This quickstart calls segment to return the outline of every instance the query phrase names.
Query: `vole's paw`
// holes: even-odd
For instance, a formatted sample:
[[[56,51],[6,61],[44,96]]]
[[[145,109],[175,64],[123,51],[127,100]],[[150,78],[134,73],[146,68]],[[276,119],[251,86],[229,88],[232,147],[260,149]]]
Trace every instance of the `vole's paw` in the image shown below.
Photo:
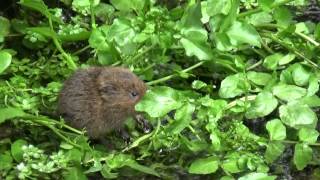
[[[152,126],[141,114],[137,114],[135,117],[136,122],[137,122],[143,131],[144,133],[148,133],[152,131],[153,127]]]
[[[126,130],[122,128],[123,129],[120,129],[118,130],[121,137],[125,142],[127,144],[131,144],[129,143],[133,141],[132,140],[129,134]]]

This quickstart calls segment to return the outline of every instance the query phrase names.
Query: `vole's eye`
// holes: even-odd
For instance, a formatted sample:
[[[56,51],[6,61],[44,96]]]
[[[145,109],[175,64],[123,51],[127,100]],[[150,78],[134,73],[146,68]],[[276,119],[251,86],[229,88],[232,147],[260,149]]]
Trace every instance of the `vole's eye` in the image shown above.
[[[130,96],[134,98],[138,96],[139,95],[136,91],[132,91],[131,93],[130,91]]]

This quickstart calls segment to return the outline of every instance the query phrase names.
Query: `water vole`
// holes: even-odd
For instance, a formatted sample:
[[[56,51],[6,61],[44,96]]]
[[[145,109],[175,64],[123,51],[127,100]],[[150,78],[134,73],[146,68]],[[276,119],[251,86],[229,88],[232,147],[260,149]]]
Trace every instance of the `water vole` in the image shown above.
[[[137,76],[127,69],[118,67],[93,67],[85,69],[77,70],[70,78],[66,80],[59,96],[58,109],[58,113],[65,119],[67,123],[76,128],[80,129],[85,128],[90,138],[95,139],[99,139],[108,132],[114,130],[118,130],[127,118],[136,114],[134,107],[138,101],[142,98],[146,90],[146,85]]]

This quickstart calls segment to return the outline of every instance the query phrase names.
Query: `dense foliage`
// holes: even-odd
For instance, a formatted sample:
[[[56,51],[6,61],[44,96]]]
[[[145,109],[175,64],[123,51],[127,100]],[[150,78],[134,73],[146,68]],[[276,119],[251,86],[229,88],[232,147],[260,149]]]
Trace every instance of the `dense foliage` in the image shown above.
[[[320,178],[320,169],[316,168],[320,164],[318,110],[320,105],[319,90],[319,54],[320,24],[306,20],[304,12],[308,10],[308,1],[298,0],[206,0],[202,1],[164,0],[112,0],[108,1],[90,0],[22,0],[18,2],[11,0],[1,8],[0,19],[0,179],[86,179],[90,177],[119,178],[148,178],[175,179],[182,178],[235,179],[246,180],[286,178],[306,175],[310,178]],[[123,66],[129,68],[147,82],[149,89],[142,101],[136,106],[136,110],[142,112],[152,125],[154,130],[147,134],[142,133],[131,119],[125,125],[133,139],[128,145],[115,133],[106,136],[111,145],[107,147],[98,143],[90,142],[83,131],[75,129],[65,124],[63,120],[55,115],[57,96],[64,80],[76,69],[89,66]]]

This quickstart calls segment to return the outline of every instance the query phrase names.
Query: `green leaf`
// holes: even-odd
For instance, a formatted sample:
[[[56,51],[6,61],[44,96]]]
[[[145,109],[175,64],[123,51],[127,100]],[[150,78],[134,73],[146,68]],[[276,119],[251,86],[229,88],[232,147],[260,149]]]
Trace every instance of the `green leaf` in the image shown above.
[[[61,23],[62,23],[61,19],[58,18],[54,16],[49,12],[48,8],[42,0],[20,0],[19,4],[23,5],[24,6],[37,11],[40,12],[40,13],[48,18],[49,18],[56,22]]]
[[[74,167],[70,168],[68,168],[68,170],[65,175],[64,178],[66,180],[87,180],[87,178],[81,169]]]
[[[207,86],[208,85],[204,82],[199,80],[196,80],[192,82],[192,88],[195,89],[201,89]]]
[[[303,170],[312,159],[312,148],[311,148],[306,144],[302,144],[300,143],[295,145],[294,159],[294,163],[296,166],[298,170]]]
[[[126,11],[137,10],[135,11],[141,10],[143,9],[146,1],[144,0],[129,0],[131,1],[123,0],[112,0],[110,1],[113,6],[117,9],[121,11]]]
[[[228,0],[218,0],[220,1],[214,0],[208,0],[207,3],[207,11],[209,16],[214,16],[218,14],[221,14],[228,15],[229,12],[231,8],[232,1]]]
[[[133,41],[136,35],[136,33],[134,29],[131,25],[130,21],[123,19],[115,19],[110,27],[109,31],[108,32],[107,37],[110,43],[113,39],[119,47],[120,51],[125,54],[128,55],[130,55],[136,53],[136,43]]]
[[[8,68],[11,63],[12,58],[11,54],[5,51],[0,51],[0,75],[3,71],[4,73],[4,70]]]
[[[200,27],[200,28],[195,27],[195,28],[182,29],[181,31],[182,37],[180,40],[180,41],[182,45],[186,51],[187,56],[195,56],[200,60],[209,60],[213,57],[211,52],[210,47],[207,43],[207,31]]]
[[[309,106],[310,107],[319,107],[320,105],[320,98],[318,96],[314,95],[312,96],[308,96],[301,99],[299,99],[299,101],[301,104],[305,104]]]
[[[198,2],[188,7],[183,16],[181,19],[181,22],[183,27],[188,29],[189,28],[201,28],[202,26],[201,17],[202,19],[201,6],[200,2]]]
[[[263,65],[266,68],[271,70],[275,70],[277,67],[280,60],[284,57],[283,55],[279,53],[275,53],[275,54],[267,56],[264,60]]]
[[[308,84],[311,73],[310,75],[310,71],[307,71],[302,65],[298,64],[296,64],[296,65],[292,71],[292,76],[294,81],[296,85],[300,86],[304,86]]]
[[[226,33],[230,39],[231,44],[235,46],[237,46],[243,44],[247,44],[259,47],[261,46],[261,38],[260,36],[253,26],[243,22],[240,22],[236,21],[230,28]]]
[[[27,30],[33,32],[38,33],[46,37],[51,38],[57,38],[57,36],[55,32],[53,31],[48,27],[30,27],[32,28],[27,28]]]
[[[286,129],[285,127],[279,119],[273,119],[275,120],[268,121],[266,125],[266,128],[269,134],[270,140],[284,140],[286,137]]]
[[[274,2],[274,0],[258,0],[258,3],[261,8],[265,11],[267,11],[271,9],[272,5]]]
[[[182,101],[185,99],[181,96],[180,96],[179,92],[169,87],[155,87],[148,91],[141,101],[135,107],[137,111],[142,111],[146,112],[152,117],[160,117],[166,114],[171,111],[180,108],[182,105]]]
[[[248,21],[249,23],[254,25],[255,26],[263,25],[267,23],[271,23],[273,21],[272,17],[269,13],[265,12],[259,12],[261,13],[256,13],[248,17]]]
[[[317,141],[319,134],[319,132],[317,130],[308,128],[304,128],[300,129],[298,133],[299,139],[301,141],[309,143],[315,143]]]
[[[260,117],[263,117],[269,114],[277,107],[278,103],[277,99],[269,92],[262,92],[258,94],[256,98],[251,105],[247,111],[245,115],[248,119],[252,119]]]
[[[286,55],[281,58],[278,63],[280,65],[284,65],[289,63],[294,60],[296,56],[295,55],[295,54],[290,53]]]
[[[232,158],[224,160],[221,166],[222,169],[227,172],[232,173],[238,173],[242,171],[242,170],[243,169],[239,168],[238,159]]]
[[[294,100],[299,99],[306,95],[307,92],[306,89],[294,85],[280,84],[274,87],[273,88],[273,94],[282,100],[287,101],[289,102]]]
[[[272,79],[272,75],[271,74],[259,72],[249,71],[248,73],[247,71],[247,76],[249,80],[258,85],[260,85],[264,86],[268,84],[271,80]]]
[[[25,140],[20,139],[16,140],[12,145],[11,143],[11,152],[12,156],[17,162],[21,162],[23,159],[23,148],[21,148],[25,145],[27,145],[27,142]]]
[[[214,157],[207,157],[209,158],[204,158],[198,159],[194,161],[193,161],[188,170],[189,173],[194,174],[210,174],[216,172],[219,166],[219,162],[218,158]]]
[[[103,166],[101,171],[100,171],[103,177],[109,179],[114,179],[118,177],[118,173],[110,172],[113,170],[106,164],[104,165]]]
[[[233,98],[240,95],[244,94],[245,92],[249,90],[250,86],[250,85],[247,81],[245,76],[243,73],[240,73],[226,77],[221,83],[221,86],[219,92],[219,96],[223,98]]]
[[[302,105],[298,103],[291,103],[293,104],[284,105],[280,106],[279,111],[280,117],[282,122],[287,125],[294,128],[299,129],[304,127],[307,128],[312,128],[314,129],[317,123],[318,119],[315,113],[306,105]]]
[[[276,176],[270,176],[266,173],[257,173],[253,172],[255,173],[250,173],[243,176],[238,179],[239,180],[275,180],[276,178]]]
[[[316,94],[319,90],[319,84],[318,79],[315,75],[311,75],[309,79],[309,85],[307,91],[307,96],[312,96]]]
[[[107,26],[102,26],[98,28],[93,30],[91,34],[89,39],[89,43],[90,47],[95,48],[97,50],[104,51],[108,51],[110,49],[109,45],[109,41],[106,36],[106,34],[109,30],[109,27]]]
[[[284,146],[281,142],[273,141],[274,142],[270,142],[267,146],[267,148],[265,154],[266,155],[264,155],[267,162],[270,163],[274,162],[277,158],[281,156],[281,154],[284,152],[285,148],[285,144]]]
[[[277,8],[276,7],[274,14],[274,18],[279,26],[286,27],[288,27],[292,22],[292,16],[290,12],[287,7],[282,6]]]
[[[178,134],[185,128],[189,126],[190,122],[192,119],[192,115],[195,109],[195,106],[189,103],[186,103],[180,108],[176,110],[175,117],[174,116],[175,121],[171,124],[168,125],[167,131],[173,134]]]
[[[0,16],[0,28],[1,26],[0,31],[0,43],[4,42],[4,38],[9,34],[10,30],[10,22],[7,18]]]
[[[11,156],[9,151],[5,151],[5,152],[0,154],[0,171],[11,170],[9,169],[13,168],[13,160]]]
[[[8,107],[9,108],[4,108],[0,109],[0,124],[4,122],[5,120],[10,119],[17,117],[20,117],[26,115],[22,110],[16,108]]]
[[[149,174],[159,177],[161,176],[153,169],[149,167],[141,165],[134,161],[131,162],[126,165],[129,166],[131,168],[147,174]]]

